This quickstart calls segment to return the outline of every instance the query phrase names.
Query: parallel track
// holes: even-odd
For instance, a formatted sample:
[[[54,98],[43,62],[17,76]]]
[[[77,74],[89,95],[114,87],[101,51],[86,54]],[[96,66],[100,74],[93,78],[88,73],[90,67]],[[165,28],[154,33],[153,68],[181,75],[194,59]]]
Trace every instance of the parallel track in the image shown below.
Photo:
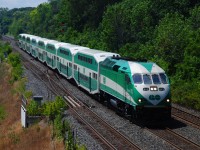
[[[176,149],[181,150],[183,149],[188,150],[200,150],[200,145],[197,144],[189,140],[177,133],[168,128],[159,130],[160,129],[155,129],[145,128],[145,129],[161,138],[171,145],[173,145]]]
[[[175,107],[173,107],[172,110],[172,116],[182,121],[195,127],[196,128],[200,129],[200,117],[193,115],[185,111],[179,109]]]

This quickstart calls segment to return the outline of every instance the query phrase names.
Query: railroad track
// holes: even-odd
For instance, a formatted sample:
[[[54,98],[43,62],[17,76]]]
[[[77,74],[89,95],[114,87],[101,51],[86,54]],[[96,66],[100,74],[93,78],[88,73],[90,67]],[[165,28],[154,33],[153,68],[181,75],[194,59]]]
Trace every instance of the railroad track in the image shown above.
[[[47,72],[42,71],[40,67],[32,62],[28,59],[22,57],[24,66],[28,69],[50,89],[54,94],[63,96],[66,101],[65,101],[69,107],[70,105],[70,109],[69,111],[73,114],[83,123],[87,126],[87,130],[89,130],[96,138],[101,144],[101,146],[105,149],[110,149],[114,150],[121,149],[125,149],[129,150],[140,149],[130,140],[114,128],[109,124],[107,123],[96,114],[92,111],[84,104],[68,91],[64,86],[57,75],[55,75],[58,80],[59,81],[57,81],[47,74]],[[23,53],[25,52],[19,50],[22,55],[24,57]]]
[[[197,144],[193,142],[188,139],[187,139],[181,135],[168,128],[164,129],[157,129],[143,128],[154,134],[165,141],[171,145],[176,149],[181,150],[200,150],[200,145]]]
[[[55,79],[49,78],[48,78],[52,92],[56,94],[57,95],[58,94],[64,96],[66,101],[65,101],[70,107],[70,112],[76,116],[81,122],[85,124],[86,128],[91,132],[102,145],[104,149],[140,149],[124,136],[113,128],[103,120],[92,112],[88,107],[80,102],[79,101],[76,97],[69,92],[62,83],[62,82],[59,76],[55,75]],[[176,149],[200,149],[200,146],[185,138],[169,129],[159,130],[160,129],[155,130],[147,128],[146,129],[164,140],[174,147]],[[199,126],[200,120],[197,116],[193,117],[193,115],[189,114],[186,115],[186,112],[182,111],[182,115],[180,115],[180,110],[176,110],[173,107],[172,112],[172,116],[181,119],[185,122],[189,120],[194,126],[194,122],[195,122],[197,122],[196,127]],[[196,121],[194,121],[195,119],[191,122],[191,118],[192,118],[196,118]],[[55,91],[55,86],[57,90],[59,87],[59,90]],[[13,45],[12,42],[11,40],[11,44]],[[191,117],[187,117],[185,116],[190,116]],[[17,49],[20,49],[17,47],[16,45]]]
[[[187,124],[188,124],[196,128],[200,129],[200,117],[193,115],[185,111],[179,109],[175,107],[172,107],[172,115],[173,117],[186,123]]]
[[[62,83],[62,82],[59,77],[59,76],[56,75],[56,77],[60,82],[53,80],[53,82],[57,82],[53,85],[58,84],[57,86],[63,86],[63,88],[62,88],[65,92],[67,96],[64,96],[64,98],[70,107],[70,112],[74,114],[77,118],[80,121],[89,127],[90,131],[92,131],[93,135],[99,139],[101,143],[103,143],[102,147],[104,147],[104,149],[126,149],[128,150],[139,149],[136,145],[122,134],[115,129],[109,124],[106,122],[89,108],[89,107],[84,104],[68,91]]]

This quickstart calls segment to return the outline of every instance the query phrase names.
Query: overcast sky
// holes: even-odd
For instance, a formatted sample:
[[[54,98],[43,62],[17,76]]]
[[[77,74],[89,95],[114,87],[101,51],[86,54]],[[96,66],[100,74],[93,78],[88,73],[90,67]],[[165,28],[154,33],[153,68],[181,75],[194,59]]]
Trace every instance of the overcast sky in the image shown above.
[[[10,9],[16,8],[27,7],[36,7],[40,4],[44,2],[46,2],[49,0],[0,0],[0,7],[6,8],[6,7]]]

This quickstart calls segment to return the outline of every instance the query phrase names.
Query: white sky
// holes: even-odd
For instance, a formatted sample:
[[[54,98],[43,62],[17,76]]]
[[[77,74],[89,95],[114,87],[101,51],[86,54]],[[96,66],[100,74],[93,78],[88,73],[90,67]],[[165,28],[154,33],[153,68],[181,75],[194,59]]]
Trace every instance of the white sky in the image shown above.
[[[44,2],[46,2],[49,0],[0,0],[0,7],[12,9],[14,8],[29,7],[36,7],[40,4]]]

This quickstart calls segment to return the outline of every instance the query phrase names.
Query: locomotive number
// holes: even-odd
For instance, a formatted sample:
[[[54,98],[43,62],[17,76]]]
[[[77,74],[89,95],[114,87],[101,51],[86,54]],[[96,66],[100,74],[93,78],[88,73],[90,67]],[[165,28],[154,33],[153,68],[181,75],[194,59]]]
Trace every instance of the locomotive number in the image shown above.
[[[150,95],[149,98],[151,100],[160,100],[160,96],[158,95]]]

